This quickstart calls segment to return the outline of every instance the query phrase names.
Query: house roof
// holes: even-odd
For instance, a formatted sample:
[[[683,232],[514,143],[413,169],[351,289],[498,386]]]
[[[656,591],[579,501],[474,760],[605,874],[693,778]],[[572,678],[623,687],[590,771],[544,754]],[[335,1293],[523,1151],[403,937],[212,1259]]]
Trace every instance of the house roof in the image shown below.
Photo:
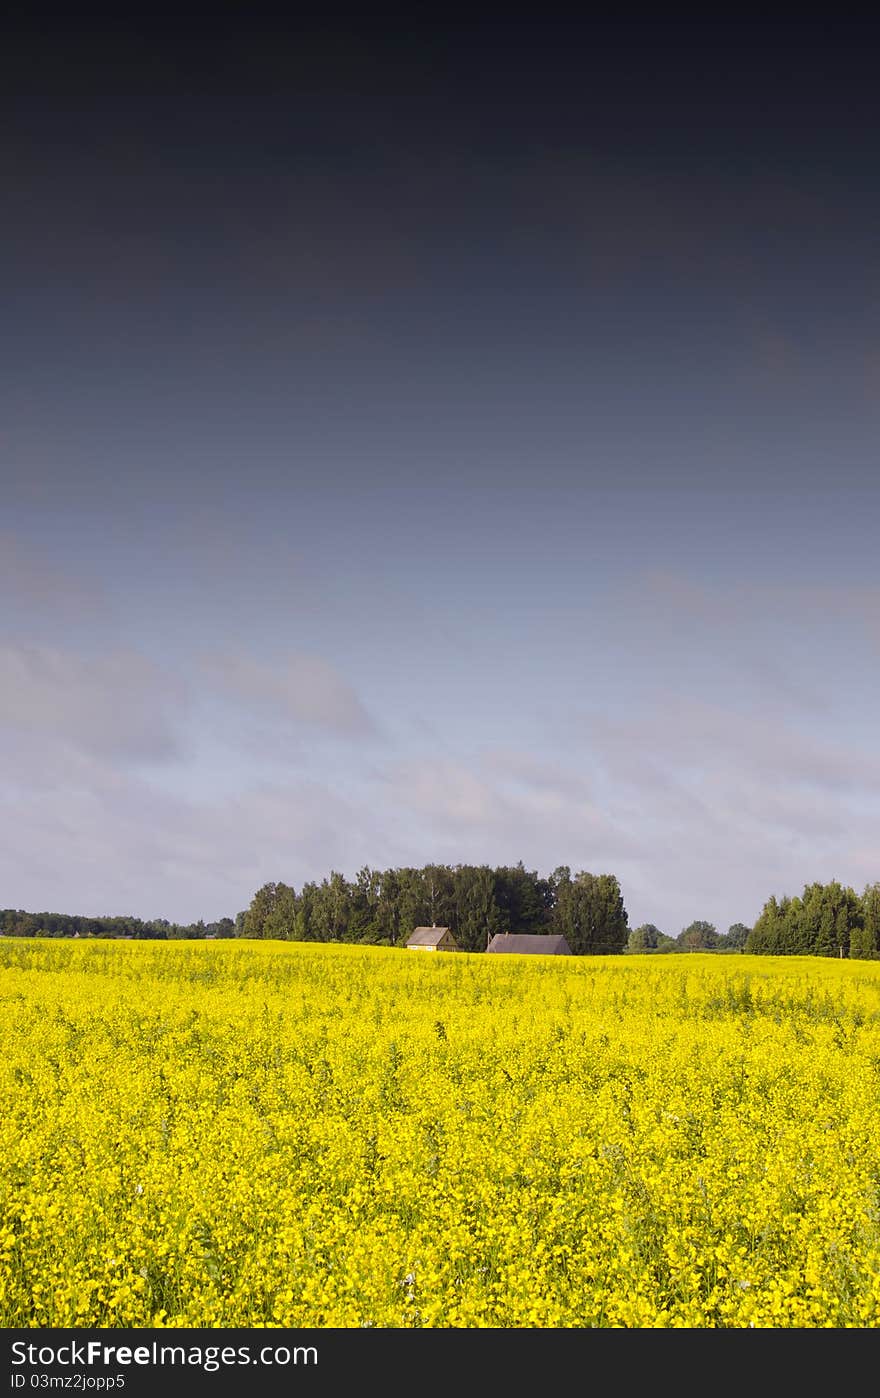
[[[499,933],[494,936],[487,949],[487,952],[529,954],[558,955],[572,955],[571,951],[564,936],[560,934],[523,934]]]
[[[416,927],[407,942],[407,946],[430,946],[437,945],[448,932],[451,938],[450,928],[434,926],[430,927]]]

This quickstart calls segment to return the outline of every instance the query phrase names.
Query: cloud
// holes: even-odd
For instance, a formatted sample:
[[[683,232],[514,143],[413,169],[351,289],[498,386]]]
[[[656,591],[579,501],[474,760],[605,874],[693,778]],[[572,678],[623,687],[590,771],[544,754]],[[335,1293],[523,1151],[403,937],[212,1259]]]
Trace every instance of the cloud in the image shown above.
[[[590,801],[590,786],[583,774],[564,767],[553,760],[540,758],[529,752],[524,752],[513,749],[493,749],[482,755],[480,764],[485,773],[499,781],[536,793],[542,793],[552,799],[574,799],[582,801]]]
[[[674,934],[695,917],[706,917],[724,931],[732,920],[753,921],[770,892],[798,892],[809,880],[837,877],[859,888],[876,876],[876,851],[867,837],[878,822],[867,788],[825,787],[814,800],[806,787],[763,764],[773,730],[771,724],[746,761],[740,748],[699,746],[700,763],[682,761],[687,742],[676,739],[654,756],[664,781],[651,787],[607,771],[601,733],[595,731],[589,752],[573,746],[562,763],[511,748],[486,750],[469,759],[418,756],[313,779],[255,781],[246,773],[209,799],[193,769],[186,786],[169,787],[175,769],[144,769],[118,762],[114,753],[46,742],[40,733],[0,729],[0,797],[8,814],[0,854],[0,882],[9,905],[95,914],[122,912],[187,921],[235,914],[269,880],[282,879],[298,887],[337,868],[351,878],[363,863],[379,868],[431,862],[508,864],[520,859],[545,875],[560,863],[618,875],[632,926],[647,920]],[[656,746],[658,717],[618,723],[611,756],[624,749]],[[714,720],[703,736],[718,733]]]
[[[639,845],[629,832],[589,799],[587,784],[565,777],[555,781],[552,765],[543,776],[527,754],[489,752],[471,762],[423,757],[396,762],[385,771],[379,806],[395,811],[418,863],[438,858],[454,863],[488,862],[506,864],[521,857],[535,867],[550,869],[564,861],[582,867],[611,859],[636,855]]]
[[[585,725],[586,749],[596,769],[596,789],[607,792],[609,818],[637,832],[642,848],[637,860],[625,863],[628,891],[645,917],[676,933],[681,928],[683,906],[723,927],[725,919],[752,922],[771,893],[798,893],[806,882],[839,878],[858,888],[871,876],[865,833],[877,824],[880,762],[875,749],[852,735],[848,741],[798,730],[785,708],[755,714],[666,692],[635,716],[593,716]]]
[[[698,778],[753,774],[763,784],[774,786],[779,782],[829,791],[874,792],[880,783],[880,755],[855,743],[848,744],[803,732],[792,726],[784,709],[775,713],[751,713],[669,692],[657,697],[650,713],[627,719],[596,716],[585,722],[592,749],[618,779],[629,782],[654,778],[654,784],[669,785],[686,774],[696,774]]]
[[[108,596],[98,582],[60,568],[36,546],[8,531],[1,531],[0,536],[0,595],[4,598],[7,615],[15,611],[46,613],[64,620],[106,613]]]
[[[709,585],[684,570],[643,568],[607,591],[604,609],[592,622],[603,646],[614,649],[633,676],[626,703],[637,693],[642,701],[664,688],[659,704],[677,705],[669,692],[727,698],[741,710],[785,711],[786,719],[823,720],[828,729],[864,687],[880,682],[877,660],[880,635],[880,590],[873,584],[803,581],[791,578],[744,578],[745,566],[735,575]]]
[[[443,757],[433,740],[414,753],[366,744],[333,752],[308,741],[320,733],[350,738],[374,732],[369,715],[345,679],[320,656],[287,655],[278,664],[227,655],[194,660],[185,686],[135,650],[121,650],[90,658],[57,647],[0,646],[0,799],[5,805],[0,877],[9,904],[81,912],[125,912],[187,920],[233,914],[268,880],[281,878],[297,886],[340,868],[349,878],[365,862],[376,868],[429,862],[509,864],[518,859],[546,874],[559,864],[618,875],[632,926],[648,920],[673,933],[697,916],[724,928],[734,920],[753,921],[770,892],[797,892],[808,880],[837,877],[859,888],[878,874],[869,835],[877,827],[880,756],[854,726],[831,728],[809,708],[742,702],[741,692],[715,703],[652,678],[614,707],[581,716],[579,728],[536,735],[534,747],[512,741],[467,752],[453,734]],[[251,722],[288,741],[283,760],[252,765],[238,741]],[[201,691],[198,744],[180,746]],[[697,593],[687,605],[693,618],[712,606]],[[308,761],[287,760],[300,742]],[[218,689],[224,705],[211,708]]]
[[[175,723],[188,698],[181,683],[139,652],[121,649],[103,655],[87,656],[45,646],[8,644],[0,646],[0,728],[60,741],[77,750],[125,760],[167,761],[180,753]]]
[[[63,768],[63,787],[47,782],[2,794],[16,814],[0,847],[0,880],[8,905],[95,915],[127,913],[143,917],[161,916],[184,922],[236,914],[263,883],[280,879],[296,885],[337,868],[351,874],[364,863],[396,863],[397,853],[362,804],[316,781],[250,785],[231,795],[197,800],[162,789],[132,770],[121,776],[96,757]]]
[[[203,657],[203,669],[229,698],[246,702],[275,717],[350,738],[366,736],[376,732],[375,724],[351,686],[327,660],[315,654],[290,653],[269,664],[248,656],[225,653]]]

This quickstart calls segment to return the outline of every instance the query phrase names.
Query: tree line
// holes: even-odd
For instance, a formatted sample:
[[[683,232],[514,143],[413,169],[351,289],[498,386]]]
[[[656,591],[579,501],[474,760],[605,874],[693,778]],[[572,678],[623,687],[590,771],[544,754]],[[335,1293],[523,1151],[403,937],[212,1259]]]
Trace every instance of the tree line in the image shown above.
[[[746,951],[755,954],[838,956],[865,959],[877,957],[880,946],[880,881],[867,885],[861,897],[852,888],[833,881],[827,884],[815,883],[806,885],[801,896],[769,897],[746,942]]]
[[[321,882],[306,882],[298,893],[286,883],[267,883],[257,891],[248,909],[236,919],[236,935],[254,938],[351,942],[390,946],[403,946],[416,926],[449,926],[462,951],[484,951],[493,934],[504,931],[537,934],[562,933],[574,954],[614,954],[624,951],[628,934],[628,918],[617,878],[613,874],[572,873],[568,866],[559,866],[548,878],[526,869],[522,861],[514,866],[433,865],[376,870],[364,866],[351,881],[335,870]]]
[[[207,924],[202,920],[189,924],[180,924],[161,918],[145,920],[130,916],[106,916],[90,917],[48,912],[34,913],[19,909],[2,909],[0,913],[0,935],[19,937],[94,937],[169,940],[182,939],[203,939],[207,937],[231,937],[235,935],[235,920],[229,916]]]
[[[431,865],[377,870],[364,866],[351,881],[335,870],[321,881],[306,882],[298,892],[286,882],[267,882],[257,891],[247,909],[214,923],[176,924],[163,919],[143,920],[131,917],[85,917],[7,909],[0,912],[0,933],[9,936],[176,938],[232,937],[403,946],[416,926],[433,925],[450,927],[461,950],[482,952],[496,932],[562,933],[575,954],[623,952],[628,936],[628,918],[617,878],[610,874],[593,874],[560,866],[547,878],[526,869],[522,861],[514,866]]]
[[[463,951],[483,951],[495,932],[562,933],[575,954],[654,954],[701,951],[870,958],[880,956],[880,882],[869,884],[861,896],[838,882],[806,884],[802,896],[769,897],[753,927],[737,921],[721,934],[710,921],[695,920],[673,938],[649,922],[631,930],[618,881],[612,874],[597,875],[560,866],[547,878],[525,868],[522,861],[513,866],[431,865],[377,871],[364,866],[351,881],[335,870],[321,881],[306,882],[298,892],[285,882],[267,882],[257,891],[247,909],[216,921],[181,924],[160,918],[145,920],[130,916],[94,917],[0,909],[0,936],[94,937],[160,939],[240,938],[359,943],[386,946],[403,946],[416,925],[449,926]]]
[[[695,920],[674,937],[662,933],[654,924],[648,923],[632,930],[629,935],[626,950],[628,954],[688,952],[698,951],[743,952],[750,933],[749,927],[739,921],[731,925],[726,934],[719,933],[711,922],[704,920]]]
[[[836,881],[825,884],[817,882],[806,885],[801,896],[770,896],[751,930],[742,923],[734,923],[725,934],[719,934],[711,922],[694,921],[675,938],[667,936],[652,924],[645,924],[629,933],[626,950],[630,953],[648,953],[684,951],[743,951],[750,954],[832,956],[867,960],[880,956],[880,882],[867,885],[862,895]]]

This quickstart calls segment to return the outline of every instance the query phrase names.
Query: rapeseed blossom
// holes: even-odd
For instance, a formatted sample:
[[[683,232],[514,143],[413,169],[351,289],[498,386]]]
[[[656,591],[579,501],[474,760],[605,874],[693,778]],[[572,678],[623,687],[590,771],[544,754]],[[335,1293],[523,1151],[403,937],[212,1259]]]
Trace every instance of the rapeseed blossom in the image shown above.
[[[872,1327],[880,1323],[880,963],[768,957],[505,958],[296,943],[53,942],[5,939],[0,948],[4,1013],[0,1035],[0,1324],[6,1327]]]

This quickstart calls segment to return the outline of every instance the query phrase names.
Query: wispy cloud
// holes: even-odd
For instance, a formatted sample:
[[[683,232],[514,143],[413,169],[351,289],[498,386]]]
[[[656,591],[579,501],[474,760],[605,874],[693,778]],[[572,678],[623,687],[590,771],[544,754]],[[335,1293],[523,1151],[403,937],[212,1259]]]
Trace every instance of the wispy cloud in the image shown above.
[[[636,855],[640,847],[629,831],[590,799],[587,783],[556,772],[552,763],[545,772],[525,754],[490,751],[472,761],[421,757],[393,763],[385,772],[378,791],[382,807],[394,809],[405,821],[406,836],[422,851],[433,850],[450,862],[509,862],[521,857],[547,869],[567,861],[581,865]]]
[[[204,656],[202,663],[205,674],[228,698],[252,705],[279,719],[350,738],[364,737],[376,733],[376,725],[350,684],[327,660],[316,654],[287,653],[270,664],[247,655],[227,653]]]
[[[138,651],[120,650],[92,657],[47,646],[7,644],[0,647],[0,727],[64,742],[76,749],[123,760],[167,761],[181,752],[176,721],[187,702],[187,691],[181,682]]]
[[[38,784],[24,782],[7,796],[15,813],[0,847],[0,887],[15,888],[16,905],[36,910],[54,909],[92,914],[128,912],[185,921],[231,915],[248,904],[258,886],[280,878],[297,886],[336,867],[350,874],[367,861],[381,867],[398,861],[401,851],[378,832],[366,806],[317,781],[279,782],[242,787],[234,796],[193,799],[161,789],[133,770],[123,775],[97,757],[64,766],[62,791],[48,780]]]
[[[684,904],[705,909],[692,915],[752,921],[770,893],[797,892],[808,881],[838,877],[859,887],[873,877],[863,834],[877,822],[880,757],[874,745],[855,734],[838,738],[799,729],[783,706],[768,712],[747,712],[666,692],[651,695],[651,704],[628,716],[595,715],[585,722],[583,759],[587,756],[596,769],[596,788],[607,793],[608,813],[631,828],[642,844],[639,859],[627,866],[628,887],[638,904],[656,909],[659,926]]]
[[[767,714],[751,713],[671,693],[656,696],[650,712],[628,719],[597,716],[585,722],[592,749],[620,780],[642,779],[652,771],[666,774],[667,782],[685,775],[753,774],[763,783],[813,787],[829,792],[875,792],[880,782],[880,753],[853,740],[850,744],[800,731],[789,723],[783,713]]]
[[[489,779],[537,793],[542,793],[554,800],[562,799],[589,802],[591,798],[590,784],[582,772],[574,771],[549,757],[538,757],[535,753],[508,748],[498,748],[483,752],[479,765]]]

